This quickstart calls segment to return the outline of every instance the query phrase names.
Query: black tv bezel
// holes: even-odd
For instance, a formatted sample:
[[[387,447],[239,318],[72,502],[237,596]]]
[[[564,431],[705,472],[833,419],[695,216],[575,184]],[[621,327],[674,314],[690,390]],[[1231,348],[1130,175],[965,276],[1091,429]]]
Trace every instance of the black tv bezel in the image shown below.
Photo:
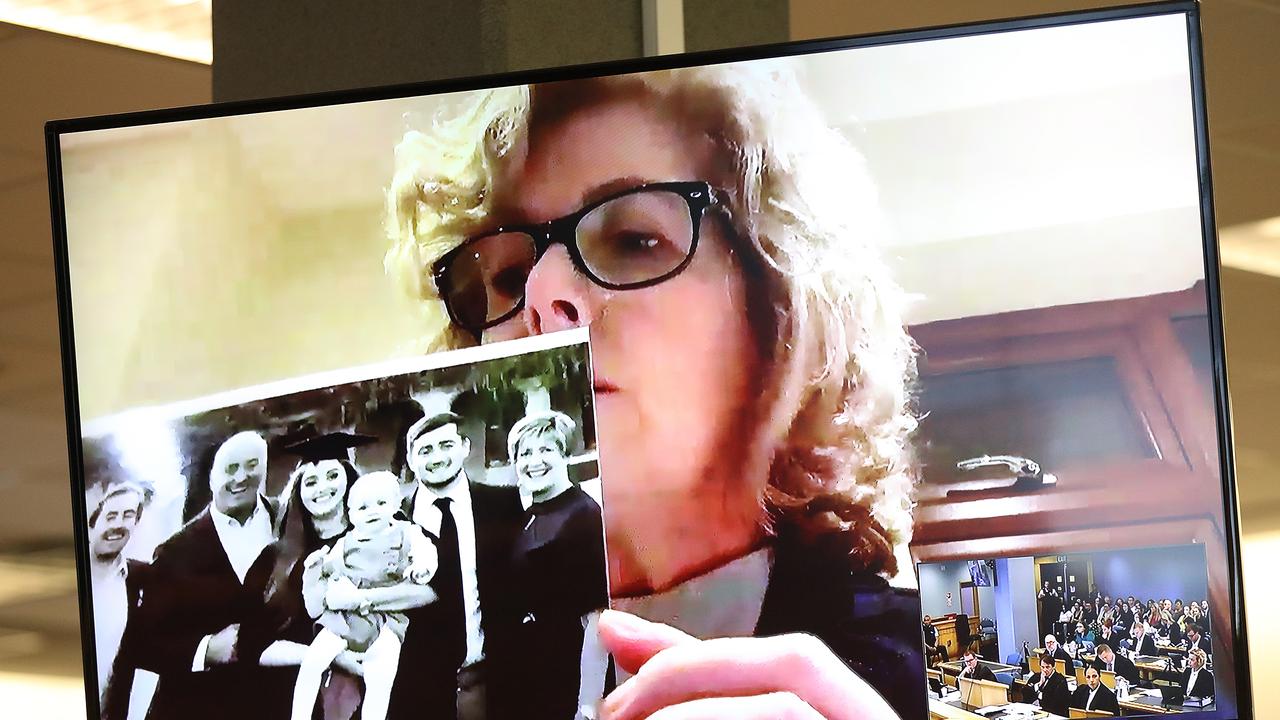
[[[1218,250],[1211,178],[1199,0],[1169,0],[1159,2],[839,37],[541,69],[423,82],[217,103],[131,113],[49,121],[45,125],[45,134],[71,487],[87,718],[100,717],[95,653],[87,650],[95,645],[91,594],[86,571],[88,561],[87,512],[81,499],[85,489],[65,215],[62,188],[60,137],[73,133],[457,92],[512,85],[540,83],[685,67],[807,55],[831,51],[1166,15],[1186,15],[1193,118],[1199,179],[1201,227],[1210,338],[1227,557],[1230,568],[1228,587],[1233,630],[1237,719],[1254,719],[1243,596],[1240,531],[1224,347]]]

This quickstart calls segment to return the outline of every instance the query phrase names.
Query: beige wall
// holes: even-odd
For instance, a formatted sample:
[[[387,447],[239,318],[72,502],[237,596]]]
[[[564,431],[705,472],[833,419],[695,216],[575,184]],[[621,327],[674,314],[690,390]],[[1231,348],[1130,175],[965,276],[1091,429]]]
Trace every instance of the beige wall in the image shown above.
[[[144,140],[129,137],[70,143],[64,154],[75,332],[82,419],[87,420],[127,408],[176,401],[321,370],[384,360],[406,351],[418,331],[412,312],[384,275],[380,260],[385,244],[378,204],[319,211],[283,212],[245,164],[243,150],[224,122],[180,126]]]

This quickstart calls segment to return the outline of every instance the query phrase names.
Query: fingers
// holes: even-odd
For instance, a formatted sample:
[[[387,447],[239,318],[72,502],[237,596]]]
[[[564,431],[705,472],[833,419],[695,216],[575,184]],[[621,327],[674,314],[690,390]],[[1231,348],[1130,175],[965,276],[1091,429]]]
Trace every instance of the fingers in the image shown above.
[[[794,695],[823,717],[838,720],[845,718],[897,718],[896,714],[872,687],[851,671],[820,641],[809,635],[787,635],[769,638],[731,638],[674,644],[658,652],[630,679],[618,687],[604,702],[605,717],[611,720],[638,720],[649,717],[660,710],[701,699],[750,697],[779,693]]]
[[[649,716],[651,720],[721,720],[725,718],[733,718],[737,720],[822,720],[822,715],[794,694],[780,692],[746,697],[722,697],[698,699],[665,708]]]
[[[629,674],[634,674],[651,658],[663,650],[679,645],[697,643],[696,639],[668,625],[650,622],[631,614],[606,609],[601,614],[599,621],[599,631],[602,642],[614,658],[617,665]]]

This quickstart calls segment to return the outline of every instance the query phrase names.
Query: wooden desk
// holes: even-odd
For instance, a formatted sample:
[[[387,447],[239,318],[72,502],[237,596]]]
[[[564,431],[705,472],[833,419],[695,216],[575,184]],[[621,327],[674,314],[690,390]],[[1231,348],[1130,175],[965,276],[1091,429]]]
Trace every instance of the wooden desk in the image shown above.
[[[931,720],[985,720],[985,718],[977,714],[949,704],[939,699],[929,698],[929,716]]]
[[[1120,700],[1119,704],[1124,715],[1177,714],[1187,712],[1191,713],[1200,712],[1213,713],[1216,709],[1216,704],[1211,704],[1203,707],[1183,706],[1167,707],[1163,705],[1161,697],[1157,696],[1147,696],[1131,697],[1125,700]]]
[[[1018,666],[984,660],[979,659],[979,664],[988,668],[994,673],[1008,672],[1012,671],[1016,674],[1020,669]],[[939,663],[936,667],[944,673],[958,676],[963,668],[963,662],[960,660]]]
[[[1131,658],[1142,679],[1152,681],[1167,669],[1164,660],[1156,656],[1137,656],[1137,658]]]
[[[929,702],[929,714],[930,720],[999,720],[1002,714],[998,713],[986,718],[946,700],[930,697]],[[1062,716],[1044,711],[1040,711],[1033,717],[1037,720],[1068,720]]]

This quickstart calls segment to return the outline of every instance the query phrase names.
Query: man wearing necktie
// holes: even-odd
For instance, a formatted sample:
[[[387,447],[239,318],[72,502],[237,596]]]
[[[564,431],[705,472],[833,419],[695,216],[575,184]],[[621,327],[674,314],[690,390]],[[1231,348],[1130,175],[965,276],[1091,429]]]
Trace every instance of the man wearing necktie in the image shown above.
[[[509,602],[510,553],[523,510],[516,487],[489,486],[469,477],[463,467],[472,447],[462,432],[462,418],[449,412],[418,419],[406,432],[407,463],[413,487],[407,488],[404,514],[436,541],[440,564],[431,584],[439,597],[433,604],[409,613],[410,621],[402,651],[400,669],[393,690],[389,718],[437,718],[475,720],[515,716],[500,704],[513,701],[515,693],[505,691],[501,683],[513,675],[503,670],[512,632],[519,620]]]
[[[1139,680],[1139,674],[1136,667],[1131,661],[1124,657],[1116,654],[1110,646],[1104,643],[1097,646],[1096,655],[1093,666],[1099,670],[1113,672],[1117,677],[1121,677],[1131,684],[1136,686]]]

